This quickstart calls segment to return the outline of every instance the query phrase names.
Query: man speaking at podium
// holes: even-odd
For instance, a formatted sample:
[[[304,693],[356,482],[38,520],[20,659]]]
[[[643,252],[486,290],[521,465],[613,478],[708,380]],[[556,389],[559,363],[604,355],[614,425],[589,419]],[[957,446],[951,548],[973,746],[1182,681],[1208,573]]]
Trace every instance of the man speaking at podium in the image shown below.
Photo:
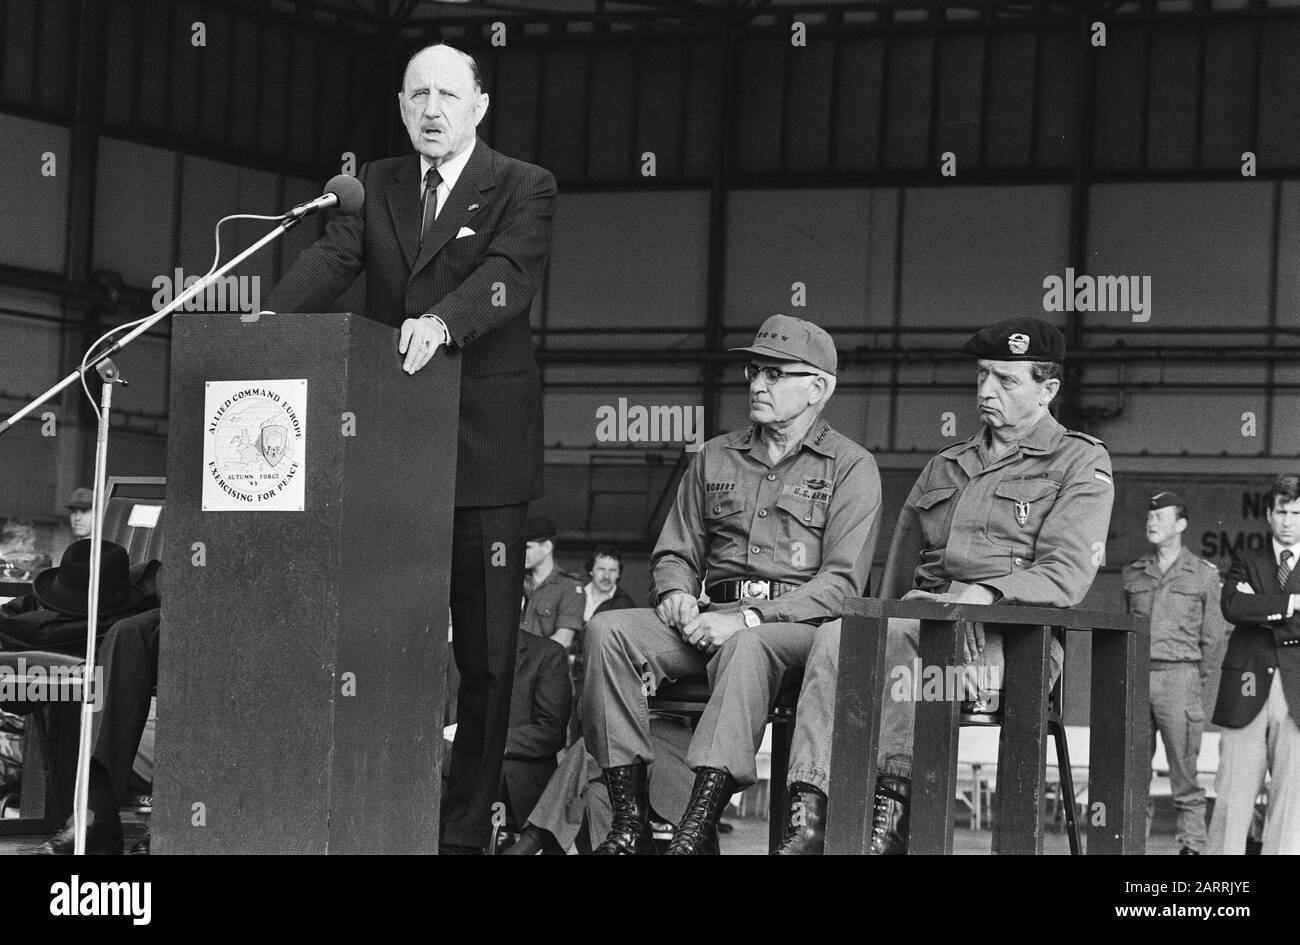
[[[361,215],[333,218],[323,237],[302,253],[268,299],[267,308],[281,312],[323,312],[365,271],[367,317],[400,328],[398,347],[402,370],[412,375],[425,368],[443,344],[461,357],[461,386],[451,585],[454,653],[461,681],[448,787],[442,802],[441,853],[478,852],[490,839],[489,809],[497,794],[508,724],[528,502],[543,494],[541,394],[528,317],[549,254],[556,185],[548,170],[500,155],[477,139],[476,128],[490,104],[473,57],[441,43],[422,49],[410,58],[398,96],[401,115],[416,154],[371,162],[359,170],[366,197]],[[443,501],[443,483],[430,482],[426,501]],[[505,567],[493,566],[494,549],[504,549]]]

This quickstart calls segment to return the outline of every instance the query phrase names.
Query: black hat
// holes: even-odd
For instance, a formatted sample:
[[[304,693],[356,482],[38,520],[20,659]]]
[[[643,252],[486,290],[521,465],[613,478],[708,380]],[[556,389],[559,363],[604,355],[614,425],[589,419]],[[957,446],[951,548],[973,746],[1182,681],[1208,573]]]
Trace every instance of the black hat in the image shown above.
[[[91,539],[82,539],[70,545],[64,552],[58,567],[47,569],[36,576],[32,586],[32,594],[41,605],[64,615],[87,617],[87,601],[90,575]],[[150,595],[132,580],[128,553],[122,546],[104,540],[101,545],[99,601],[98,619],[114,616],[140,606]]]
[[[551,518],[543,516],[536,516],[528,518],[526,530],[526,541],[532,541],[555,540],[557,533],[557,528],[555,523]]]
[[[1170,491],[1163,491],[1151,496],[1148,505],[1148,509],[1152,511],[1167,507],[1174,507],[1179,506],[1186,507],[1186,503],[1181,496]]]
[[[976,333],[961,348],[962,352],[980,359],[999,361],[1042,361],[1063,362],[1065,358],[1065,340],[1059,330],[1043,320],[1031,317],[1024,317],[1001,321]]]
[[[85,487],[79,487],[74,490],[64,508],[70,510],[79,510],[84,511],[93,509],[93,490]]]

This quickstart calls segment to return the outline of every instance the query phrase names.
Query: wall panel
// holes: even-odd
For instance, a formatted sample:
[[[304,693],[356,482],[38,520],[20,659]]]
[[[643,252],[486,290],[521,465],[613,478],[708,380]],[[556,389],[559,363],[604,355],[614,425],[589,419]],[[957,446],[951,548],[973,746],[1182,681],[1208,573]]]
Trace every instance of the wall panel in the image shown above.
[[[830,152],[830,125],[834,60],[833,42],[821,35],[808,37],[806,47],[791,47],[787,57],[790,85],[786,112],[791,128],[784,136],[786,155],[785,169],[791,172],[816,172],[827,168]]]
[[[726,323],[729,328],[752,331],[766,316],[775,313],[802,314],[792,307],[792,284],[800,281],[806,286],[806,317],[827,325],[864,325],[889,323],[889,312],[873,310],[871,303],[885,301],[875,290],[877,278],[892,278],[893,192],[887,191],[849,190],[733,191],[728,204]]]
[[[942,153],[950,151],[956,155],[958,169],[981,167],[980,146],[981,133],[986,127],[982,85],[985,54],[985,38],[977,35],[959,35],[942,38],[938,43],[939,75],[937,122],[932,160],[936,161]]]
[[[583,136],[586,147],[588,175],[597,180],[622,180],[639,172],[640,150],[633,154],[635,114],[637,51],[634,47],[604,45],[595,42],[588,53],[591,59],[591,90],[587,98],[588,114],[585,126],[569,129],[574,136]],[[674,160],[667,153],[660,155],[656,152],[657,160]],[[661,173],[669,174],[667,166]]]
[[[706,308],[708,194],[687,192],[656,192],[645,194],[561,194],[558,201],[550,266],[547,324],[551,327],[646,326],[703,327]],[[585,344],[605,347],[636,343],[612,337],[554,338],[550,345],[567,347]],[[702,335],[696,335],[693,344],[702,344]]]
[[[933,86],[932,69],[936,40],[927,36],[904,35],[892,40],[890,49],[886,117],[885,165],[890,169],[916,169],[937,164],[938,155],[929,153],[931,137],[931,97],[937,93]]]
[[[544,112],[539,116],[541,147],[539,161],[560,179],[581,179],[584,171],[584,154],[581,148],[581,129],[586,107],[586,47],[566,45],[549,49],[546,54],[547,77],[542,91]]]
[[[1195,138],[1198,100],[1198,65],[1199,35],[1195,30],[1178,29],[1158,32],[1152,37],[1149,62],[1150,98],[1148,102],[1146,151],[1148,167],[1162,169],[1174,169],[1194,167],[1197,159]]]
[[[1144,112],[1133,105],[1141,101],[1147,89],[1147,29],[1111,27],[1107,34],[1107,45],[1103,48],[1089,48],[1087,54],[1096,56],[1097,96],[1094,112],[1093,159],[1097,168],[1107,170],[1135,169],[1141,167],[1146,124]]]
[[[60,273],[64,268],[69,179],[72,171],[71,136],[67,128],[0,114],[0,187],[0,263]],[[55,157],[55,176],[45,176],[42,172],[47,151]]]
[[[156,275],[170,274],[173,267],[173,227],[176,210],[175,154],[164,150],[105,137],[100,139],[95,214],[94,262],[95,268],[119,272],[127,284],[148,289]]]
[[[62,370],[61,349],[62,328],[58,323],[0,314],[0,395],[6,408],[5,417],[54,384],[70,371]],[[17,290],[0,287],[0,308],[58,318],[62,314],[60,305],[51,298]],[[6,442],[0,445],[0,455],[9,456]]]
[[[1300,23],[1279,23],[1262,30],[1260,81],[1257,91],[1259,102],[1259,135],[1258,148],[1261,160],[1267,166],[1296,168],[1300,163],[1300,143],[1296,134],[1296,117],[1300,110],[1300,45]]]
[[[637,123],[633,158],[639,162],[640,155],[648,150],[655,153],[660,177],[670,179],[679,178],[684,174],[685,126],[685,96],[699,93],[694,82],[687,86],[690,48],[670,43],[647,43],[640,47],[638,111],[630,118]],[[600,125],[596,125],[597,137],[601,136]]]
[[[1001,33],[990,36],[987,54],[989,74],[989,100],[983,116],[987,123],[986,138],[986,164],[991,167],[1013,168],[1029,166],[1031,156],[1035,92],[1034,71],[1036,36],[1030,33]]]
[[[1093,321],[1126,326],[1136,338],[1142,327],[1264,325],[1268,316],[1271,227],[1271,185],[1261,182],[1142,185],[1136,184],[1096,185],[1092,190],[1089,233],[1090,271],[1095,274],[1151,276],[1152,298],[1150,322],[1134,324],[1128,314],[1095,316]]]
[[[738,64],[735,153],[735,166],[743,173],[757,174],[774,173],[780,169],[782,138],[786,131],[783,125],[783,84],[785,80],[785,51],[789,44],[783,39],[754,38],[738,43],[737,60]]]
[[[843,38],[838,77],[840,92],[837,107],[835,167],[842,171],[868,171],[876,168],[879,163],[882,102],[884,93],[885,43],[880,37],[854,37]]]
[[[1252,410],[1261,419],[1264,415],[1265,397],[1246,391],[1226,396],[1222,393],[1198,394],[1186,392],[1133,392],[1127,397],[1124,413],[1107,421],[1098,433],[1112,453],[1151,454],[1180,454],[1245,456],[1258,454],[1261,449],[1261,439],[1243,437],[1241,413]]]
[[[1253,29],[1246,24],[1221,24],[1206,34],[1202,160],[1207,167],[1239,167],[1242,151],[1254,150],[1256,144],[1250,140],[1254,71],[1249,65],[1254,55]]]
[[[1068,188],[1055,186],[1024,186],[1020,187],[916,188],[907,191],[904,215],[902,322],[905,326],[973,326],[1014,315],[1043,315],[1043,279],[1050,274],[1063,274],[1068,252]]]

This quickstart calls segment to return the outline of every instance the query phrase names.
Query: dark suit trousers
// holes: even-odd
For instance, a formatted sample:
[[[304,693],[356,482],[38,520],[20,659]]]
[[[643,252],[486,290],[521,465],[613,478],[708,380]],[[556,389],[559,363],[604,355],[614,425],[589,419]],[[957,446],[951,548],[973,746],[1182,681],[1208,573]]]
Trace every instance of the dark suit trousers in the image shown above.
[[[157,608],[116,622],[100,644],[99,659],[103,675],[98,697],[102,705],[95,715],[96,730],[92,757],[104,768],[119,805],[127,796],[130,776],[147,718],[157,678],[160,612]]]
[[[490,838],[491,805],[498,799],[509,718],[524,575],[525,537],[528,503],[488,507],[456,507],[454,519],[450,597],[452,610],[453,650],[460,681],[457,709],[457,731],[453,746],[447,788],[441,803],[441,842],[484,847]]]

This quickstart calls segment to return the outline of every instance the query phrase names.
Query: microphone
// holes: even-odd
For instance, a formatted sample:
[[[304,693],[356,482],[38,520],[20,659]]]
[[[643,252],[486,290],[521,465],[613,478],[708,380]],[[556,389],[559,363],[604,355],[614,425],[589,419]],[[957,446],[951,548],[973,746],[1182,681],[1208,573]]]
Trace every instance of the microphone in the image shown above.
[[[364,201],[364,188],[356,178],[348,175],[340,174],[330,179],[321,196],[298,205],[284,215],[287,222],[295,223],[307,216],[326,208],[336,208],[337,212],[349,215],[355,215],[361,211]]]

